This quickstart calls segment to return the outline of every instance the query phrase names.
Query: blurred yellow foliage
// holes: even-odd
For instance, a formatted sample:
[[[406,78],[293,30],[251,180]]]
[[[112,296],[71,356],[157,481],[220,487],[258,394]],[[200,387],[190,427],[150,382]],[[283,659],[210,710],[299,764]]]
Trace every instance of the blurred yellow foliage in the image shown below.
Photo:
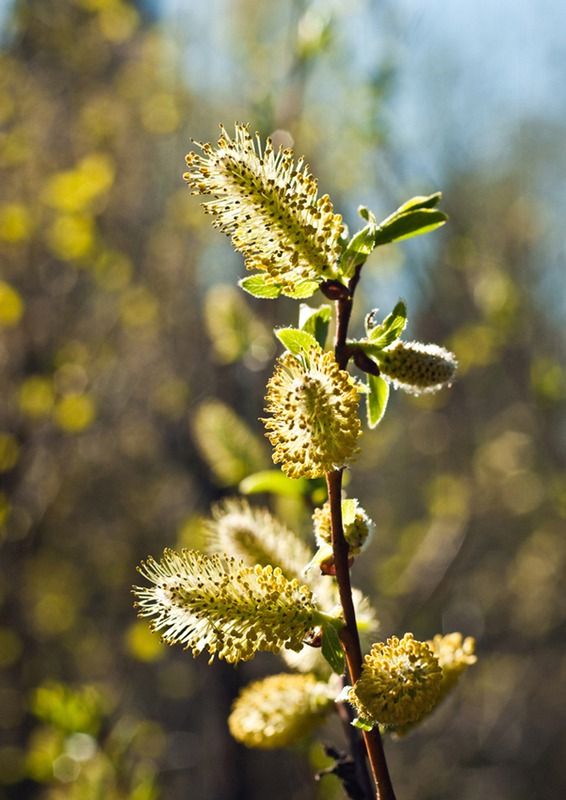
[[[58,427],[69,433],[81,433],[90,427],[95,419],[96,413],[95,405],[92,397],[88,394],[84,393],[82,394],[69,394],[59,399],[56,403],[53,412],[54,420]]]
[[[43,202],[50,207],[69,214],[75,214],[87,212],[92,208],[94,202],[102,195],[108,192],[114,182],[115,167],[109,155],[105,153],[94,153],[83,158],[74,169],[55,173],[46,181],[42,196]]]
[[[142,105],[142,122],[144,126],[150,133],[157,134],[166,134],[174,132],[178,128],[180,121],[180,116],[176,98],[172,93],[161,92],[150,96]]]
[[[53,390],[53,384],[51,380],[40,375],[30,375],[30,378],[25,378],[20,385],[19,394],[19,405],[22,413],[30,417],[47,417],[51,412],[55,399],[55,393]]]
[[[16,632],[9,628],[3,627],[0,630],[0,668],[6,668],[16,663],[19,659],[23,650],[23,644],[21,639]]]
[[[113,250],[106,250],[97,257],[94,266],[94,277],[99,287],[105,291],[114,292],[124,289],[130,282],[133,272],[133,267],[130,257],[125,253]]]
[[[437,474],[426,484],[425,491],[429,513],[433,517],[451,516],[467,520],[469,512],[470,492],[468,483],[465,478],[452,474]]]
[[[18,324],[24,312],[24,302],[20,294],[14,287],[7,283],[0,280],[0,326],[8,327],[12,327]]]
[[[48,233],[48,244],[53,254],[63,260],[79,262],[90,253],[94,244],[94,220],[88,216],[76,214],[61,214],[54,221]]]
[[[139,24],[139,16],[136,10],[130,5],[125,3],[120,0],[114,0],[114,2],[106,2],[100,12],[99,21],[99,26],[102,36],[110,42],[119,44],[126,41],[132,37],[136,30]]]
[[[158,321],[159,315],[159,304],[157,299],[151,291],[145,286],[134,286],[126,290],[120,297],[120,311],[121,319],[124,325],[136,328],[146,326],[153,325]]]
[[[0,432],[0,472],[6,472],[12,469],[17,462],[19,455],[19,446],[15,436],[7,432]]]
[[[162,643],[158,635],[152,632],[145,621],[139,620],[132,624],[126,632],[125,639],[128,652],[135,658],[140,661],[151,662],[155,661],[163,657],[167,650],[166,646]]]
[[[16,242],[23,241],[29,238],[33,229],[32,218],[29,209],[21,203],[9,203],[0,207],[0,238],[10,242]]]
[[[11,511],[11,505],[7,496],[5,493],[0,491],[0,528],[4,527]]]

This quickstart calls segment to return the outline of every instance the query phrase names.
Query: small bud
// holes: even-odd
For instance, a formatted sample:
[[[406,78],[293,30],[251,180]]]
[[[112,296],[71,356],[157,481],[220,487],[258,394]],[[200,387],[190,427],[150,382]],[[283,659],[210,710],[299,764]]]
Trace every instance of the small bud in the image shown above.
[[[344,536],[348,544],[349,554],[352,557],[360,553],[364,546],[368,543],[375,529],[375,525],[362,507],[358,503],[358,499],[344,499],[342,503],[342,516]],[[327,502],[320,508],[316,509],[313,513],[313,524],[317,543],[321,549],[330,544],[332,540],[331,529],[331,516],[329,503]]]
[[[355,364],[360,370],[378,377],[381,373],[379,367],[376,362],[361,350],[355,350],[354,352],[353,359]]]
[[[321,283],[319,287],[324,296],[333,301],[349,299],[351,296],[349,289],[337,280],[328,280]]]

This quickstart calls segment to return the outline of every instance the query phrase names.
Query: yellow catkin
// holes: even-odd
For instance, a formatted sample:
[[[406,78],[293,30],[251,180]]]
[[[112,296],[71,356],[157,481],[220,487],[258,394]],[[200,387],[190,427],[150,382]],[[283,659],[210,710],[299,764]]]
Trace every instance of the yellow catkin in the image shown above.
[[[401,726],[418,720],[433,708],[439,696],[442,673],[438,658],[427,643],[416,641],[411,633],[406,633],[402,639],[391,637],[384,643],[374,644],[362,667],[362,674],[350,693],[350,699],[358,711],[360,717],[375,724],[379,723],[392,726]]]
[[[196,143],[202,153],[191,152],[186,156],[187,171],[184,177],[195,194],[212,195],[214,199],[203,204],[205,211],[214,217],[213,225],[231,237],[234,247],[243,254],[248,269],[261,271],[269,282],[293,293],[305,281],[319,282],[336,276],[336,264],[341,251],[340,238],[343,232],[342,217],[333,213],[332,201],[326,195],[318,198],[317,181],[310,175],[303,159],[295,163],[293,153],[287,149],[274,150],[270,140],[263,146],[257,134],[253,137],[246,126],[236,124],[234,138],[221,125],[221,136],[216,147],[209,144]]]
[[[283,673],[253,683],[243,689],[234,704],[228,721],[230,732],[234,738],[248,747],[267,749],[286,747],[309,734],[324,721],[325,717],[333,710],[335,692],[325,683],[317,681],[313,675],[295,675]]]
[[[273,416],[264,420],[268,438],[274,448],[273,461],[280,464],[288,476],[294,478],[304,477],[311,478],[323,477],[326,473],[343,467],[353,460],[359,450],[357,440],[360,434],[360,421],[358,415],[358,393],[347,372],[339,369],[332,353],[313,347],[304,357],[286,353],[278,360],[274,374],[268,383],[266,411]]]

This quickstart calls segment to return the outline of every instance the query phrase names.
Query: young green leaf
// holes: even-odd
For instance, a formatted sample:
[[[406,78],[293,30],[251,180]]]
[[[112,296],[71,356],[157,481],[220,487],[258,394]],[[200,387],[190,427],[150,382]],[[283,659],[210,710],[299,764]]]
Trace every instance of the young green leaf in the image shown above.
[[[301,304],[299,314],[299,328],[303,331],[312,335],[321,347],[324,347],[327,338],[329,326],[332,314],[332,307],[328,305],[321,305],[318,309],[314,309],[305,304]]]
[[[337,631],[333,624],[330,622],[323,625],[322,647],[321,650],[323,656],[336,674],[341,675],[344,673],[345,665],[345,659],[344,654]]]
[[[440,211],[428,208],[420,208],[393,215],[381,224],[378,228],[374,243],[375,247],[398,241],[429,232],[443,225],[447,220],[447,215]]]
[[[347,278],[352,276],[356,267],[366,262],[368,256],[376,246],[375,242],[378,229],[373,221],[355,234],[348,243],[340,258],[340,273]]]
[[[266,276],[263,274],[258,274],[243,278],[238,282],[240,287],[255,297],[267,299],[274,299],[280,296],[282,290],[279,286],[266,282]]]
[[[442,197],[441,191],[428,196],[416,196],[412,198],[399,207],[395,213],[396,214],[403,213],[407,211],[428,208],[433,208],[437,206]]]
[[[291,479],[282,471],[278,469],[276,470],[263,470],[252,474],[243,479],[240,483],[238,488],[241,493],[247,495],[257,493],[270,493],[278,496],[299,499],[308,495],[311,488],[311,482],[305,478]]]
[[[319,344],[313,336],[305,331],[292,328],[284,328],[273,331],[276,336],[288,351],[295,355],[297,355],[308,350],[313,347],[321,349]]]
[[[349,498],[342,501],[341,505],[342,511],[343,521],[343,525],[346,526],[354,524],[356,516],[356,512],[358,507],[357,501],[353,498]]]
[[[384,348],[395,342],[401,335],[407,324],[407,309],[404,301],[399,301],[391,312],[381,324],[371,329],[368,336],[370,342],[380,348]]]
[[[358,729],[366,731],[371,731],[375,724],[361,717],[356,717],[350,724]]]
[[[377,222],[376,218],[372,211],[365,206],[361,205],[358,208],[358,213],[366,222],[376,224]]]
[[[369,391],[366,397],[367,417],[369,429],[374,429],[382,419],[386,409],[389,397],[390,389],[390,385],[384,378],[375,376],[368,374],[367,376]]]

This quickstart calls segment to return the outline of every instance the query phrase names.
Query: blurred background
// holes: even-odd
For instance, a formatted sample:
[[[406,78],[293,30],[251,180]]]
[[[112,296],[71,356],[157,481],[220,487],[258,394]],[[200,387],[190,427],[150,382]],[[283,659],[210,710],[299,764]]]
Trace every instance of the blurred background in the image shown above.
[[[461,363],[454,389],[421,399],[394,393],[384,423],[365,437],[349,488],[378,524],[372,547],[354,569],[354,581],[370,595],[381,622],[381,637],[412,631],[420,640],[456,630],[476,638],[479,658],[449,702],[406,739],[385,743],[399,800],[557,800],[566,784],[566,592],[565,240],[566,100],[565,8],[551,0],[462,0],[458,3],[219,0],[4,0],[0,5],[0,794],[1,800],[190,800],[336,800],[343,795],[334,777],[315,782],[312,773],[329,763],[315,739],[293,751],[249,752],[230,740],[225,721],[239,686],[282,667],[272,656],[235,668],[164,647],[135,616],[130,589],[140,560],[167,547],[200,546],[200,521],[215,500],[235,492],[243,477],[272,463],[258,418],[276,350],[271,327],[296,322],[297,305],[287,300],[257,302],[235,289],[243,261],[213,228],[181,179],[191,140],[216,141],[219,123],[243,122],[302,153],[353,232],[358,226],[356,207],[363,202],[381,219],[412,195],[442,190],[449,223],[439,232],[374,253],[365,267],[354,336],[372,306],[387,314],[400,296],[410,305],[408,337],[452,348]],[[276,511],[309,541],[308,511],[290,498],[277,500]],[[321,738],[342,746],[332,725]]]

